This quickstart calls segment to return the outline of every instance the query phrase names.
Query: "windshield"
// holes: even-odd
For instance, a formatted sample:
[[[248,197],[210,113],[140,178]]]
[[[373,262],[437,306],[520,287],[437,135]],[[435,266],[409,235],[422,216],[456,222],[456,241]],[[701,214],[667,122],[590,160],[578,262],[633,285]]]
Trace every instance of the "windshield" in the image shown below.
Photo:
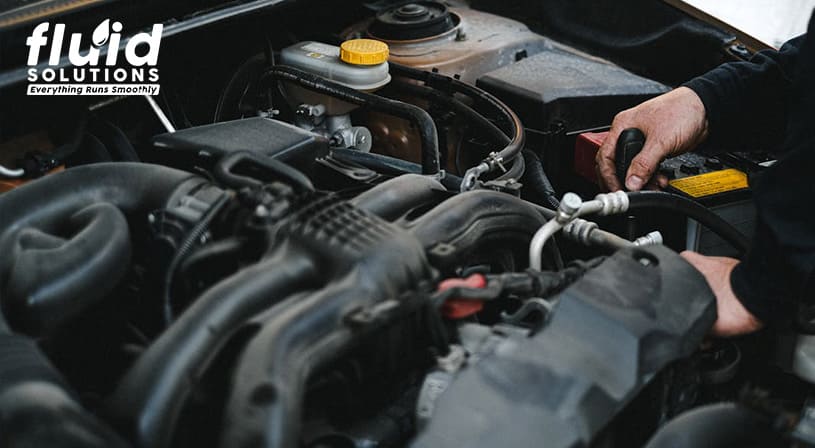
[[[766,46],[778,48],[791,38],[806,32],[808,22],[815,4],[815,0],[680,0],[686,4],[752,37]]]

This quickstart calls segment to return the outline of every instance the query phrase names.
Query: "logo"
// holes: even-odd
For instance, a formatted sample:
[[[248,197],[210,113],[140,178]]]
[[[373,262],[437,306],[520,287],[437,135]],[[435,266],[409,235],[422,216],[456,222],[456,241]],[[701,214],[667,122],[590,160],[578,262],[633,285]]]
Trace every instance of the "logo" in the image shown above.
[[[158,61],[163,25],[155,24],[150,32],[139,33],[122,42],[123,23],[106,19],[98,25],[88,40],[79,32],[66,37],[66,25],[61,23],[52,25],[47,22],[38,24],[25,42],[29,49],[27,64],[28,95],[156,95],[160,92]],[[66,48],[69,67],[59,66]],[[44,58],[47,64],[40,64]]]

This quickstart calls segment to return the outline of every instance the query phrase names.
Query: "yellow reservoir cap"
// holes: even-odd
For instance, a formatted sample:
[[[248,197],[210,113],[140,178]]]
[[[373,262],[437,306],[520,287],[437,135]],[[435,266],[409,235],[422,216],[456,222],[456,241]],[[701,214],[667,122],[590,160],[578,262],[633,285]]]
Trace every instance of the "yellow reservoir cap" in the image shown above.
[[[378,40],[368,39],[354,39],[343,42],[340,47],[340,59],[344,62],[354,65],[377,65],[388,61],[389,49],[387,44]]]

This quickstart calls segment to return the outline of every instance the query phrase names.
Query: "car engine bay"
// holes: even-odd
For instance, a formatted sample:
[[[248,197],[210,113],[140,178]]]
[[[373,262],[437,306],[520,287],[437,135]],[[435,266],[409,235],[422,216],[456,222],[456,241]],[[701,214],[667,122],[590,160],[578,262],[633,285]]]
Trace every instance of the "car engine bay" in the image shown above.
[[[282,1],[237,13],[257,1],[222,5],[212,1],[167,11],[160,61],[160,96],[25,97],[12,49],[0,64],[0,374],[0,445],[11,447],[461,447],[635,447],[812,446],[815,441],[815,402],[810,402],[815,378],[815,341],[800,327],[729,340],[707,337],[716,317],[716,301],[703,276],[677,254],[684,249],[734,257],[746,253],[755,221],[747,185],[718,190],[695,181],[760,170],[767,157],[733,152],[717,158],[689,155],[662,164],[673,185],[667,192],[601,192],[593,173],[594,153],[615,113],[670,90],[677,80],[639,64],[608,62],[609,54],[561,37],[557,30],[516,12],[524,2],[376,2]],[[108,10],[78,15],[76,23],[92,30],[104,15],[125,16],[111,2]],[[719,56],[700,56],[697,61],[736,58],[725,35]],[[23,26],[0,44],[9,49],[32,32]],[[130,11],[133,22],[154,20],[149,14]]]

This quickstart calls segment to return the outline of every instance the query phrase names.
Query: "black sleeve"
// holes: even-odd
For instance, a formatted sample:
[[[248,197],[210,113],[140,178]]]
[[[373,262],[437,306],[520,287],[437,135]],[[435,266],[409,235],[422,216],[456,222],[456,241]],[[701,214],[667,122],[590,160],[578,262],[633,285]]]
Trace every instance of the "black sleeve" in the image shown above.
[[[815,211],[815,127],[812,120],[815,115],[815,42],[808,41],[801,43],[799,59],[787,102],[788,119],[786,127],[782,127],[784,136],[777,164],[750,179],[759,215],[759,223],[752,249],[735,269],[731,277],[733,290],[748,310],[765,322],[788,316],[787,310],[792,309],[796,301],[815,299]],[[815,32],[815,21],[810,21],[810,31]],[[766,96],[765,87],[758,87]]]
[[[785,44],[779,51],[768,50],[757,53],[749,62],[735,62],[725,64],[684,84],[698,94],[705,106],[708,120],[709,138],[697,151],[708,155],[728,151],[773,151],[781,145],[788,115],[787,107],[800,46],[806,36],[801,36]]]

